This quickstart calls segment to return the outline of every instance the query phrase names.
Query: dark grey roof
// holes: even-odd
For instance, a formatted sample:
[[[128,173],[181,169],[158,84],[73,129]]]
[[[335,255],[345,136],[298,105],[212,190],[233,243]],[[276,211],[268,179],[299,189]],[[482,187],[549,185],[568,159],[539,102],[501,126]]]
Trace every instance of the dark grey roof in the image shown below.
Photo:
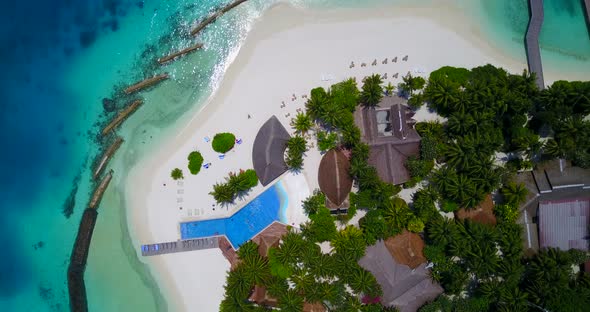
[[[570,162],[563,159],[556,159],[538,166],[540,167],[535,172],[535,178],[544,174],[552,190],[576,187],[586,188],[590,187],[590,169],[585,169],[578,167],[572,166]],[[537,181],[541,193],[547,192],[546,190],[546,186],[539,185],[539,181]]]
[[[549,201],[541,201],[539,205],[539,239],[540,247],[551,247],[558,248],[565,251],[571,249],[588,250],[588,226],[590,222],[590,197],[576,199]]]
[[[383,291],[382,304],[386,306],[395,306],[402,312],[415,312],[420,306],[435,299],[443,291],[442,287],[431,280],[425,263],[419,265],[416,269],[412,270],[409,266],[400,264],[396,262],[386,247],[383,241],[379,241],[374,245],[367,247],[365,256],[359,260],[359,265],[369,271],[375,276]]]
[[[369,163],[376,168],[380,178],[384,181],[395,184],[400,184],[409,180],[410,176],[405,164],[408,157],[413,155],[416,156],[419,154],[421,138],[414,128],[413,113],[407,106],[403,104],[404,100],[398,97],[385,96],[376,108],[368,108],[360,109],[355,112],[355,124],[360,128],[362,141],[366,143],[370,146],[370,152]]]
[[[287,131],[274,114],[260,129],[255,139],[253,146],[252,157],[254,169],[262,185],[265,186],[285,172],[288,168],[284,160],[284,153],[287,146],[287,141],[291,138]]]

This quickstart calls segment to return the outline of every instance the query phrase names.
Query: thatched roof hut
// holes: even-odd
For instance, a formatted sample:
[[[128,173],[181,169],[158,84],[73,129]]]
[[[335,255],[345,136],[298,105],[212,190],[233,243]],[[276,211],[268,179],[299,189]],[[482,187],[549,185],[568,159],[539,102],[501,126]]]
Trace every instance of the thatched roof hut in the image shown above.
[[[477,206],[471,209],[464,208],[460,209],[455,213],[457,217],[461,220],[468,219],[479,223],[491,225],[496,225],[497,221],[495,215],[493,211],[494,205],[492,198],[489,193],[482,202]]]
[[[332,149],[324,155],[319,165],[318,178],[319,186],[321,190],[326,196],[327,200],[330,201],[334,208],[342,208],[351,190],[353,181],[349,174],[350,162],[343,152],[339,150]]]
[[[421,237],[417,234],[404,230],[402,233],[394,237],[390,237],[384,241],[386,247],[397,263],[409,266],[410,268],[414,269],[426,261],[423,251],[425,244]]]
[[[281,239],[288,231],[287,226],[281,223],[275,221],[269,226],[252,238],[252,241],[256,243],[259,247],[258,251],[261,256],[266,257],[270,248],[278,246]]]
[[[284,160],[284,155],[290,135],[274,114],[260,129],[254,141],[252,154],[253,166],[262,185],[265,186],[288,170],[288,168]]]
[[[322,312],[326,311],[326,308],[320,303],[311,303],[305,302],[303,308],[303,312]]]
[[[251,295],[250,294],[249,300],[258,304],[262,306],[270,306],[274,307],[277,305],[278,301],[277,299],[270,296],[268,294],[265,287],[255,285]]]

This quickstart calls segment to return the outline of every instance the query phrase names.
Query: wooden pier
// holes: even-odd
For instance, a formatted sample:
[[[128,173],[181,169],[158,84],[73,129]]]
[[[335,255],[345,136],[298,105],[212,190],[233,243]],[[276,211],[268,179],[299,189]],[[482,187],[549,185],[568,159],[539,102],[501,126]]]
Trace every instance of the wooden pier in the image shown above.
[[[170,54],[169,55],[158,59],[158,61],[161,65],[168,62],[173,60],[178,57],[180,57],[197,50],[203,47],[203,43],[200,43],[184,49],[174,53]]]
[[[539,41],[539,37],[544,19],[544,15],[543,0],[529,0],[530,15],[530,19],[526,35],[525,42],[529,72],[535,73],[537,86],[541,90],[545,88],[540,50]]]
[[[166,73],[162,74],[160,74],[144,80],[134,84],[125,89],[124,92],[128,95],[138,91],[149,87],[169,78],[169,75]]]
[[[109,132],[115,128],[132,113],[141,105],[143,101],[141,99],[137,99],[130,104],[113,119],[102,131],[102,136],[104,136],[109,133]]]
[[[113,171],[111,169],[108,174],[102,179],[99,185],[95,190],[88,206],[89,209],[97,209],[100,202],[104,193],[110,182],[112,178]]]
[[[248,0],[237,0],[233,2],[222,8],[206,19],[204,20],[189,33],[193,36],[197,35],[198,33],[211,23],[212,23],[218,18],[227,12],[241,4],[247,1]]]
[[[215,236],[211,237],[186,240],[182,240],[171,242],[167,242],[152,244],[142,245],[141,248],[142,256],[153,256],[157,255],[173,253],[190,251],[207,249],[218,248],[219,246],[219,236]]]
[[[117,137],[117,138],[113,144],[107,149],[101,158],[93,174],[93,179],[97,179],[102,171],[103,170],[110,159],[122,144],[123,143],[123,139],[121,137]]]

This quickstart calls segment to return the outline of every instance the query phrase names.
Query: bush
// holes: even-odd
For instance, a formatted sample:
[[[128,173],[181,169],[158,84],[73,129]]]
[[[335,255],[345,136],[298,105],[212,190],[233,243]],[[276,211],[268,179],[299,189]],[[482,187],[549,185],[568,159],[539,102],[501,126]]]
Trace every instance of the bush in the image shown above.
[[[446,200],[442,202],[441,209],[441,210],[445,212],[453,212],[459,209],[460,208],[458,204],[454,202]]]
[[[417,233],[423,232],[425,224],[419,219],[420,218],[414,217],[409,220],[407,227],[410,232]]]
[[[200,152],[196,151],[194,151],[189,154],[188,159],[189,163],[188,164],[188,168],[190,172],[194,175],[198,174],[201,169],[201,167],[203,163],[203,158]]]
[[[335,148],[337,146],[338,142],[338,135],[334,132],[326,133],[328,132],[323,131],[319,131],[317,134],[317,139],[318,149],[323,152],[325,152]]]
[[[232,149],[234,147],[236,138],[235,137],[232,133],[219,133],[214,136],[214,137],[212,141],[212,146],[213,150],[219,153],[225,153]]]
[[[304,200],[302,203],[303,208],[305,213],[309,216],[310,216],[317,213],[320,209],[325,208],[325,198],[326,200],[324,193],[316,189],[312,195]]]
[[[496,205],[494,208],[494,212],[495,214],[501,221],[511,223],[515,222],[519,215],[518,208],[516,205],[508,204],[505,204],[501,205]]]
[[[249,168],[248,170],[239,172],[238,174],[230,173],[226,179],[226,183],[218,183],[213,186],[213,191],[209,193],[219,204],[228,203],[233,203],[236,197],[240,196],[247,192],[258,184],[258,179],[254,170]]]
[[[303,167],[303,154],[307,151],[306,141],[304,137],[300,136],[291,137],[287,143],[287,156],[285,160],[288,167],[292,170],[301,170]]]
[[[171,175],[172,179],[177,180],[182,179],[184,178],[182,170],[178,168],[176,168],[171,171]]]
[[[415,111],[420,109],[423,106],[424,102],[424,96],[421,94],[416,94],[414,95],[408,99],[408,105],[411,109]]]

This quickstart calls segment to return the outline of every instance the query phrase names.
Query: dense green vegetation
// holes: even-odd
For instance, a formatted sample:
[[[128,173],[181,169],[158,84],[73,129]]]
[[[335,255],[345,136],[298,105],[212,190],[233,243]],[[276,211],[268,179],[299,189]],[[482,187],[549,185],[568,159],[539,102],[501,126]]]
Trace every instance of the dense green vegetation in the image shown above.
[[[212,195],[219,204],[226,204],[233,203],[236,198],[240,198],[246,195],[250,190],[258,184],[258,177],[253,169],[244,170],[241,171],[237,174],[231,172],[224,183],[216,183],[213,187],[213,191],[208,194]]]
[[[236,136],[231,133],[219,133],[214,136],[214,137],[212,141],[212,146],[213,150],[219,153],[225,153],[229,151],[234,147],[236,139],[235,137]]]
[[[346,223],[347,218],[333,217],[325,206],[325,196],[317,191],[302,203],[310,221],[301,225],[299,232],[291,231],[277,248],[271,248],[268,257],[259,256],[255,243],[248,242],[238,251],[242,262],[229,276],[221,311],[268,311],[246,300],[254,285],[265,286],[271,296],[279,300],[278,310],[301,311],[304,302],[322,302],[335,311],[388,311],[377,303],[381,291],[373,276],[357,264],[368,245],[407,230],[422,234],[426,242],[425,255],[433,264],[431,275],[446,291],[419,311],[583,311],[590,305],[590,278],[584,273],[576,273],[572,268],[588,259],[588,254],[577,251],[544,250],[535,255],[524,251],[521,237],[522,227],[515,222],[519,215],[518,206],[526,198],[527,190],[511,178],[516,170],[532,167],[544,160],[559,156],[585,167],[589,166],[590,126],[584,119],[590,111],[590,89],[587,82],[557,82],[547,90],[539,91],[530,74],[514,75],[490,65],[469,69],[444,67],[432,73],[428,80],[408,75],[398,86],[398,91],[415,110],[425,104],[448,121],[419,123],[415,126],[422,138],[420,156],[408,159],[406,164],[413,179],[404,186],[409,187],[421,182],[419,190],[414,193],[410,205],[396,195],[402,188],[380,181],[376,169],[368,164],[369,147],[360,141],[360,131],[354,124],[353,112],[364,107],[375,107],[383,97],[393,94],[393,85],[383,87],[380,75],[366,77],[360,90],[353,78],[336,84],[329,89],[314,88],[306,105],[307,113],[296,116],[293,125],[298,134],[288,148],[287,160],[301,170],[306,149],[303,134],[313,130],[321,151],[338,147],[350,154],[350,172],[358,191],[350,194],[350,212],[365,211],[358,228],[350,225],[337,227],[338,221]],[[496,192],[501,195],[494,209],[498,225],[487,225],[443,217],[440,211],[451,212],[476,207],[488,194]],[[328,242],[333,249],[323,254],[318,244]],[[545,133],[554,134],[544,145],[541,138]]]
[[[188,159],[189,163],[188,164],[188,168],[191,173],[191,174],[195,175],[199,173],[204,160],[200,152],[196,151],[194,151],[189,154]]]
[[[178,168],[176,168],[171,171],[171,178],[175,180],[183,179],[184,178],[182,170]]]
[[[299,135],[297,135],[290,138],[287,143],[287,153],[285,161],[290,170],[298,171],[303,168],[303,163],[304,159],[303,158],[304,154],[307,150],[306,141],[304,137]]]

